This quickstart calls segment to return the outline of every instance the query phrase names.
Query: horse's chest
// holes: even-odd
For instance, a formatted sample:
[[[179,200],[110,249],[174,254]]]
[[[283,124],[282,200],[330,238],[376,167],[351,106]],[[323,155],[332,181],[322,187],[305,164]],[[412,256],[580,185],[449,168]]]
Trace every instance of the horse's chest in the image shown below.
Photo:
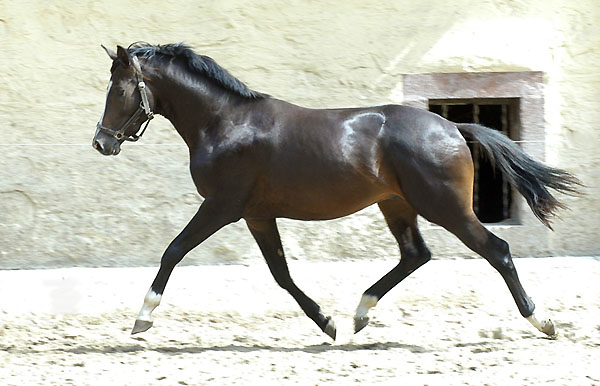
[[[190,165],[190,170],[192,178],[200,194],[204,197],[211,195],[219,190],[229,189],[233,186],[242,187],[244,178],[242,178],[247,172],[249,162],[244,162],[243,154],[235,151],[221,151],[218,147],[209,151],[199,152],[191,156]]]
[[[205,155],[196,155],[191,157],[190,164],[190,172],[194,183],[199,193],[204,197],[210,195],[213,190],[216,189],[219,164],[218,159],[210,155],[203,154]]]

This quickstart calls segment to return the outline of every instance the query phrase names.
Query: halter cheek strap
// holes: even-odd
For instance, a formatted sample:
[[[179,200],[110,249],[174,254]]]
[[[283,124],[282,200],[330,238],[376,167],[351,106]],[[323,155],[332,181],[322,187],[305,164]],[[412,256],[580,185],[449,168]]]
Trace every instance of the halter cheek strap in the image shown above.
[[[134,55],[131,59],[136,73],[136,77],[138,82],[137,87],[140,93],[141,99],[140,105],[138,108],[120,129],[111,129],[104,126],[99,121],[97,125],[97,130],[108,134],[119,140],[123,139],[127,141],[135,142],[141,138],[149,124],[150,120],[154,119],[154,114],[151,110],[145,84],[138,58]],[[147,122],[139,134],[125,135],[125,133],[129,128],[135,124],[142,114],[145,114],[144,122]]]

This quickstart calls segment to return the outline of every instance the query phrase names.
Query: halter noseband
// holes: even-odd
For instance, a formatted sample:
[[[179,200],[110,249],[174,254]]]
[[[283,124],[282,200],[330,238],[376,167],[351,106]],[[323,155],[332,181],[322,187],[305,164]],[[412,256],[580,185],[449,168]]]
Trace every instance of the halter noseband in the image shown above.
[[[136,77],[138,82],[137,86],[141,96],[141,101],[139,107],[120,129],[111,129],[104,126],[99,121],[97,125],[97,131],[104,132],[118,140],[125,139],[123,140],[135,142],[140,139],[146,130],[150,121],[154,118],[154,114],[150,108],[145,82],[144,83],[141,68],[138,58],[134,54],[131,58],[136,73]],[[146,118],[144,121],[146,123],[140,134],[124,135],[131,125],[132,127],[142,114],[145,114]]]

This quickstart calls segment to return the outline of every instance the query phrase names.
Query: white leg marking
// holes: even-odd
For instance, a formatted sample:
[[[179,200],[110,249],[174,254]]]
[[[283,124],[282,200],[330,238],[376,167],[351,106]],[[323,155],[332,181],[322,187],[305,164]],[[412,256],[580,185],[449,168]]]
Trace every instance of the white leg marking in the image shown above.
[[[555,328],[554,323],[548,318],[542,319],[541,321],[537,318],[535,314],[530,315],[532,316],[526,318],[530,323],[540,331],[552,337],[557,337],[557,332]]]
[[[156,307],[160,304],[161,299],[161,295],[156,293],[151,289],[150,289],[146,295],[144,299],[144,303],[138,315],[137,320],[151,321],[153,320],[151,314]]]
[[[358,306],[356,310],[355,318],[359,318],[364,317],[366,316],[370,308],[371,308],[375,307],[378,301],[377,297],[370,295],[363,295]]]

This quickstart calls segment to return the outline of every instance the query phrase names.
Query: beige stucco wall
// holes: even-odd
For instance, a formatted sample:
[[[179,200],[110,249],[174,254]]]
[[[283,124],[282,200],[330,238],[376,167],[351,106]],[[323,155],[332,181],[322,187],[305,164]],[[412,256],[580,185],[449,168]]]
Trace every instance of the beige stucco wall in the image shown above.
[[[402,74],[438,72],[544,71],[545,75],[545,150],[547,162],[574,172],[588,185],[586,197],[566,199],[572,210],[564,213],[551,235],[541,225],[496,229],[510,244],[515,255],[600,254],[599,217],[600,74],[597,67],[600,62],[600,2],[593,0],[572,2],[540,0],[514,1],[287,1],[279,3],[270,0],[181,2],[165,0],[127,1],[50,1],[0,2],[0,268],[49,267],[59,265],[157,265],[164,248],[194,214],[200,201],[188,173],[187,149],[168,122],[158,117],[140,144],[126,144],[118,158],[102,157],[89,146],[96,122],[101,115],[110,63],[99,44],[113,46],[141,40],[153,43],[186,42],[218,62],[255,89],[298,104],[313,107],[340,107],[403,102]],[[331,260],[388,257],[398,252],[376,208],[370,208],[348,218],[318,223],[279,221],[284,244],[290,258]],[[188,256],[183,263],[250,262],[260,256],[242,221],[224,229]],[[471,254],[446,232],[425,224],[425,237],[437,257],[453,257]]]

